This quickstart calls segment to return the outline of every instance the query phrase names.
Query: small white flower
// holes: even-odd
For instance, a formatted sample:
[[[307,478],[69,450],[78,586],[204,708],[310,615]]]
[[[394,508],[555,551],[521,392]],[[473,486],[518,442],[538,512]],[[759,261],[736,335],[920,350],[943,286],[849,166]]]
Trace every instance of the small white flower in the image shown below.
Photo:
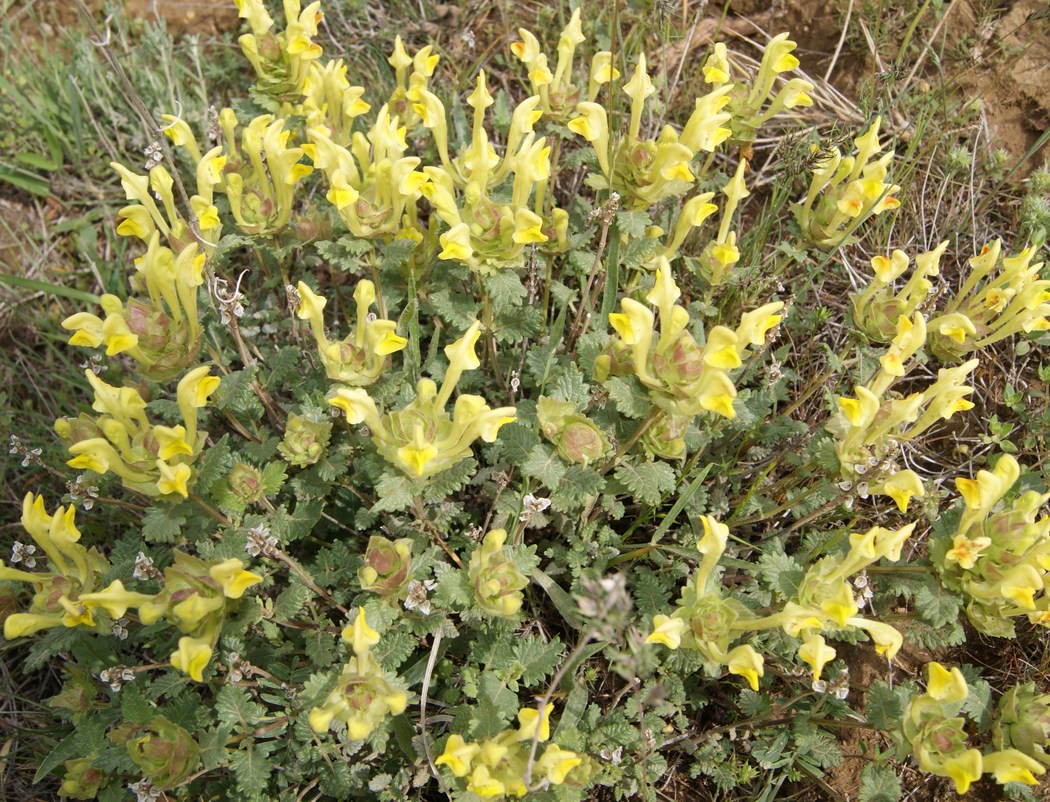
[[[102,671],[99,675],[100,680],[109,685],[110,689],[115,692],[120,691],[124,683],[134,681],[135,675],[133,671],[126,667],[118,665],[106,670]]]
[[[245,549],[248,554],[253,557],[257,557],[261,555],[267,557],[275,557],[278,551],[278,542],[276,538],[271,535],[268,527],[261,523],[260,525],[247,530],[247,540]]]
[[[25,567],[29,569],[36,567],[36,557],[35,559],[36,546],[29,544],[25,544],[16,541],[13,545],[10,561],[12,564],[21,563]]]
[[[161,797],[161,792],[154,786],[150,780],[144,778],[138,782],[127,786],[136,796],[136,802],[157,802]]]
[[[408,594],[404,602],[404,606],[406,610],[417,610],[423,615],[430,615],[432,610],[432,606],[427,594],[431,590],[435,588],[437,584],[435,580],[428,580],[421,582],[412,579],[408,584],[407,588]]]
[[[163,157],[161,146],[159,142],[153,141],[144,149],[143,154],[146,156],[145,169],[150,170],[159,165]]]
[[[111,634],[122,640],[127,639],[128,635],[127,626],[130,620],[126,618],[119,618],[111,624]]]
[[[542,513],[550,507],[552,501],[548,498],[539,498],[530,493],[525,496],[523,500],[523,510],[518,519],[526,525],[530,523],[535,516]]]
[[[147,580],[157,578],[160,574],[154,566],[154,560],[142,552],[139,552],[136,557],[133,578],[140,580]]]

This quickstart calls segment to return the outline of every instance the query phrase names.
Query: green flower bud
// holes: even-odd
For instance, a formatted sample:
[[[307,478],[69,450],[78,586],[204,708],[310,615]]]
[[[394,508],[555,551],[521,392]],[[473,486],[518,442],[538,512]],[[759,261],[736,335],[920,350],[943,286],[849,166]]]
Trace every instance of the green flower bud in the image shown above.
[[[199,760],[199,747],[186,730],[161,716],[153,719],[145,729],[145,735],[126,741],[125,745],[132,760],[159,791],[175,787],[195,769]]]
[[[574,404],[540,396],[537,406],[537,413],[540,429],[544,437],[553,443],[562,457],[567,460],[585,465],[600,458],[608,452],[609,444],[603,433],[594,422],[584,415],[576,413]]]
[[[362,589],[371,591],[383,596],[400,597],[407,587],[412,554],[412,540],[407,538],[391,541],[381,536],[371,536],[364,557],[364,563],[357,573]]]
[[[1015,748],[1029,756],[1045,755],[1044,748],[1050,741],[1050,695],[1038,694],[1034,683],[1027,683],[1013,688],[1002,697],[999,703],[999,716],[993,728],[993,740],[997,749]]]
[[[289,414],[283,440],[279,447],[280,454],[288,463],[297,467],[305,467],[316,463],[323,457],[330,442],[332,427],[331,421],[316,422],[306,417],[294,414]]]
[[[261,501],[264,496],[263,478],[260,470],[243,462],[238,462],[232,467],[228,479],[230,490],[235,497],[246,504]]]
[[[95,755],[66,761],[65,764],[66,774],[60,786],[60,794],[65,798],[87,800],[96,798],[104,777],[103,772],[92,765]]]
[[[528,584],[528,580],[509,559],[503,547],[507,534],[502,529],[489,532],[480,546],[472,554],[468,568],[468,575],[475,592],[475,597],[478,607],[487,613],[499,617],[509,617],[517,613],[523,602],[522,589]]]

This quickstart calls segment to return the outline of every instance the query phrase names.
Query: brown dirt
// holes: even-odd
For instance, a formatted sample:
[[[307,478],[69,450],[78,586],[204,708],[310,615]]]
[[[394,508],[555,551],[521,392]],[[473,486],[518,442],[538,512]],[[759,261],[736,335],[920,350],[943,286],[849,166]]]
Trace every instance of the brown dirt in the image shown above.
[[[947,26],[951,40],[968,61],[962,61],[956,74],[961,90],[964,94],[980,97],[984,103],[988,138],[997,147],[1003,147],[1014,156],[1022,156],[1050,126],[1050,94],[1045,90],[1050,77],[1050,20],[1047,16],[1045,0],[1015,0],[1001,17],[979,13],[973,0],[961,0]],[[1050,147],[1044,145],[1039,155],[1043,161],[1050,157]]]
[[[146,20],[163,19],[172,33],[215,35],[222,32],[236,30],[239,23],[237,13],[231,2],[208,2],[204,0],[126,0],[125,7],[127,15]]]

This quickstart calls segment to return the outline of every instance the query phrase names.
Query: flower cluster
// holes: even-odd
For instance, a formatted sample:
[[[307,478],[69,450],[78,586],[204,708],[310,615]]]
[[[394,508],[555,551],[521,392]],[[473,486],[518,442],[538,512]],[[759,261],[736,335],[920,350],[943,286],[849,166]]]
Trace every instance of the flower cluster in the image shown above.
[[[895,195],[901,190],[898,185],[887,183],[887,174],[894,155],[892,150],[878,157],[882,147],[879,140],[881,118],[877,118],[866,131],[854,140],[857,154],[844,157],[837,147],[822,157],[812,176],[805,199],[794,207],[795,215],[805,236],[823,247],[833,248],[852,242],[852,232],[867,218],[900,207],[900,202]]]
[[[944,312],[929,321],[931,351],[940,358],[958,361],[976,349],[983,348],[1021,332],[1030,333],[1050,329],[1050,280],[1039,279],[1043,262],[1031,263],[1043,244],[1039,238],[1018,254],[1001,259],[1001,240],[985,245],[980,254],[968,261],[972,270],[953,298],[946,303]]]
[[[449,362],[440,390],[432,379],[424,378],[418,382],[415,399],[402,410],[381,414],[374,401],[364,389],[340,387],[329,395],[329,404],[343,411],[351,424],[363,423],[368,426],[372,440],[380,454],[390,463],[410,477],[423,478],[434,475],[471,456],[471,445],[479,438],[486,442],[494,442],[500,427],[515,420],[516,415],[513,407],[490,408],[481,396],[460,393],[456,400],[452,416],[447,413],[446,406],[463,373],[481,365],[474,350],[481,333],[480,323],[475,322],[461,338],[444,349]]]
[[[374,282],[363,280],[358,283],[353,296],[356,303],[356,326],[353,333],[341,341],[331,342],[325,334],[323,311],[328,300],[313,291],[301,280],[296,288],[300,299],[298,318],[308,321],[328,377],[337,382],[353,387],[366,386],[375,383],[388,363],[386,357],[405,348],[408,340],[395,334],[396,325],[395,321],[377,318],[368,311],[377,300]]]
[[[403,714],[408,702],[407,693],[393,683],[369,650],[381,640],[379,634],[368,625],[363,608],[359,608],[355,622],[343,630],[342,639],[351,646],[354,655],[345,665],[334,688],[329,694],[323,704],[312,709],[309,715],[310,727],[317,732],[326,732],[334,720],[345,724],[350,738],[356,740],[366,739],[388,716]]]
[[[928,663],[928,681],[925,693],[912,697],[902,721],[901,730],[904,739],[922,770],[938,776],[949,777],[954,781],[958,794],[963,794],[985,773],[992,774],[999,784],[1019,782],[1029,785],[1038,785],[1036,776],[1045,773],[1045,768],[1036,760],[1016,748],[1001,749],[985,754],[970,746],[965,729],[967,720],[959,714],[969,694],[966,680],[958,668],[946,669],[937,662]]]
[[[1003,453],[992,470],[980,470],[975,478],[958,478],[955,483],[964,503],[959,520],[953,531],[937,538],[932,547],[933,562],[946,585],[962,592],[967,601],[966,612],[972,624],[982,632],[999,636],[1014,637],[1012,618],[1026,614],[1032,623],[1050,627],[1050,599],[1044,591],[1050,565],[1050,516],[1036,517],[1050,496],[1028,489],[1005,505],[998,506],[1021,476],[1021,467],[1014,457]]]
[[[4,637],[9,640],[54,627],[92,627],[96,625],[91,606],[84,603],[80,597],[92,591],[110,569],[108,561],[95,549],[89,550],[79,543],[81,534],[75,523],[75,506],[58,507],[52,516],[46,512],[43,497],[28,493],[23,502],[22,525],[38,548],[47,557],[48,571],[31,572],[0,565],[0,580],[26,583],[34,589],[34,595],[27,612],[10,613],[4,620]],[[36,560],[21,558],[21,563],[28,568],[36,568]]]
[[[827,427],[836,436],[835,447],[841,464],[842,478],[848,482],[863,481],[868,492],[891,496],[902,511],[906,511],[910,498],[925,495],[919,476],[909,469],[897,470],[892,462],[899,443],[915,439],[938,421],[950,419],[956,413],[974,407],[966,398],[974,389],[964,383],[980,362],[975,359],[959,366],[939,370],[937,379],[924,390],[901,397],[889,393],[894,384],[907,375],[914,365],[913,359],[925,345],[927,332],[925,317],[916,311],[911,318],[901,315],[897,320],[897,332],[880,360],[880,370],[866,384],[854,386],[855,397],[840,396],[836,399],[839,410]],[[876,470],[866,476],[876,465],[885,467],[880,476]]]
[[[103,609],[113,623],[122,620],[130,608],[137,608],[140,621],[147,626],[165,617],[187,636],[180,639],[178,650],[171,655],[171,664],[199,682],[220,634],[227,607],[227,601],[241,598],[248,587],[262,581],[260,577],[243,569],[243,564],[237,559],[207,563],[176,550],[174,564],[166,569],[164,590],[155,595],[127,591],[119,578],[103,589],[96,590],[102,577],[111,570],[109,564],[95,549],[88,550],[78,543],[80,533],[75,524],[75,507],[59,507],[53,516],[46,513],[42,498],[27,494],[23,504],[23,526],[47,557],[50,569],[48,573],[33,573],[0,566],[0,579],[31,584],[36,590],[29,612],[9,614],[4,623],[4,634],[8,640],[53,627],[96,627],[95,612]]]
[[[203,682],[203,673],[211,659],[227,614],[235,601],[241,599],[248,588],[262,582],[262,577],[244,569],[244,564],[236,558],[219,561],[205,561],[180,551],[174,551],[174,563],[164,570],[162,591],[154,595],[127,591],[120,580],[115,580],[103,591],[80,595],[85,605],[104,609],[115,620],[123,618],[130,608],[136,608],[140,622],[148,626],[164,619],[183,633],[178,642],[178,649],[170,655],[170,664],[197,682]]]
[[[305,92],[314,66],[323,53],[322,48],[312,39],[318,34],[318,26],[323,17],[319,2],[314,2],[302,9],[299,0],[284,0],[284,12],[287,21],[285,31],[273,32],[274,23],[261,0],[234,0],[241,18],[248,21],[251,32],[238,38],[242,51],[255,70],[258,91],[276,102],[298,102]]]
[[[682,294],[674,280],[668,260],[660,256],[653,289],[646,295],[646,300],[658,309],[659,323],[648,307],[630,298],[621,299],[621,311],[608,316],[616,335],[595,362],[595,377],[602,382],[610,376],[633,375],[645,386],[665,434],[662,443],[650,437],[647,442],[658,455],[674,458],[684,455],[684,442],[675,433],[683,430],[690,420],[701,412],[710,411],[727,418],[736,417],[732,402],[737,393],[728,371],[741,367],[749,347],[765,344],[766,333],[782,319],[776,313],[784,307],[782,302],[770,303],[744,315],[735,331],[724,326],[715,326],[706,336],[706,343],[702,346],[697,343],[689,329],[691,322],[688,310],[676,303]]]
[[[413,542],[410,538],[403,538],[393,541],[381,536],[373,535],[369,539],[361,567],[358,571],[357,576],[363,590],[371,591],[387,599],[403,598],[408,594]]]
[[[175,500],[187,498],[193,477],[192,465],[204,446],[206,433],[198,430],[198,411],[206,405],[209,397],[218,387],[221,379],[209,375],[209,368],[203,365],[187,373],[178,384],[176,396],[183,423],[172,427],[151,423],[145,414],[146,402],[137,390],[131,387],[112,387],[88,369],[85,374],[96,395],[92,408],[100,414],[97,418],[83,413],[77,418],[60,418],[54,427],[74,457],[66,463],[73,468],[89,470],[99,474],[115,473],[129,489],[154,497]]]
[[[894,250],[890,256],[878,255],[870,259],[874,277],[862,292],[850,296],[853,321],[873,342],[888,343],[897,335],[898,321],[901,317],[912,318],[929,293],[933,285],[928,277],[939,275],[941,258],[949,242],[945,239],[933,250],[916,256],[914,269],[903,287],[896,288],[894,282],[906,272],[911,261],[907,254],[900,250]]]
[[[697,650],[709,663],[727,666],[730,672],[744,677],[755,691],[764,672],[764,659],[751,645],[730,646],[748,633],[777,628],[801,640],[797,652],[800,659],[811,667],[814,681],[820,681],[822,668],[836,656],[835,650],[827,644],[821,632],[833,635],[846,630],[863,631],[873,640],[877,652],[892,660],[903,644],[902,635],[890,625],[860,616],[858,603],[849,579],[882,558],[900,560],[902,546],[914,529],[914,523],[895,531],[876,527],[863,534],[851,534],[849,554],[827,556],[811,565],[801,580],[794,598],[786,602],[780,610],[761,616],[725,593],[715,569],[725,550],[729,529],[711,516],[702,516],[705,535],[698,544],[702,559],[673,614],[654,616],[653,631],[646,639],[646,643],[659,643],[673,650],[683,646]]]
[[[561,748],[557,743],[550,743],[536,760],[529,777],[530,752],[533,739],[545,744],[550,738],[550,717],[554,704],[547,704],[541,719],[539,709],[523,708],[517,714],[519,725],[516,729],[507,729],[495,736],[478,742],[469,742],[457,734],[449,735],[443,753],[435,761],[436,765],[445,766],[458,778],[467,778],[466,790],[485,800],[509,797],[523,798],[531,789],[527,783],[530,778],[541,788],[577,782],[579,777],[588,773],[586,756]]]

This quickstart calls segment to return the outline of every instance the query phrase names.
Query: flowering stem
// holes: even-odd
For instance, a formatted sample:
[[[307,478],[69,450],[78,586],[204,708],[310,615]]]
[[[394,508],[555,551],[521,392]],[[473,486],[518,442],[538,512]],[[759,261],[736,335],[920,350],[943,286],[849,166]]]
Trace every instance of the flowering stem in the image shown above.
[[[625,443],[620,448],[606,466],[597,472],[602,476],[615,467],[624,456],[644,434],[660,414],[660,409],[653,407]]]
[[[293,572],[316,594],[341,612],[345,617],[349,618],[349,613],[347,609],[341,605],[328,593],[317,585],[314,581],[305,571],[302,567],[289,556],[282,551],[277,551],[275,558],[282,562]]]
[[[461,570],[465,567],[457,554],[453,551],[437,529],[426,517],[422,496],[416,496],[414,500],[413,510],[418,520],[428,532],[431,536]]]
[[[529,791],[539,790],[539,787],[533,787],[531,782],[532,772],[534,768],[542,723],[546,714],[547,708],[555,692],[570,669],[575,663],[593,637],[593,631],[589,630],[582,632],[573,650],[556,672],[544,696],[537,705],[538,716],[536,726],[531,741],[529,755],[524,774],[524,784]]]

